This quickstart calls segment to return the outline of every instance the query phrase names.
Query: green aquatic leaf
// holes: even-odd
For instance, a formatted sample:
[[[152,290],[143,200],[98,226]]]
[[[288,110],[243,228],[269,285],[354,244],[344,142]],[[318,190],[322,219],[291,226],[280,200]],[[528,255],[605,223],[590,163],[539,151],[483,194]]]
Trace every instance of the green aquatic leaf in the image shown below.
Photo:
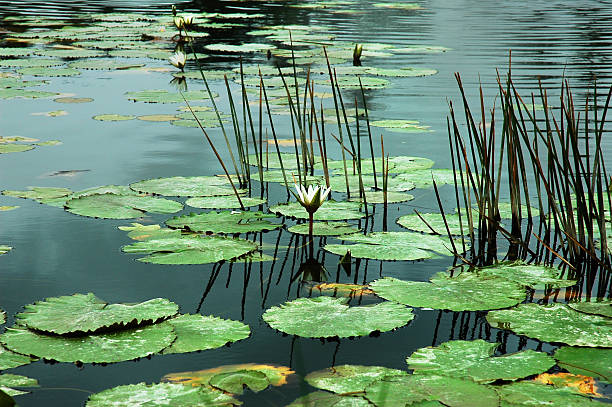
[[[125,94],[129,100],[136,102],[155,103],[183,103],[184,101],[183,97],[189,101],[198,100],[204,100],[209,99],[209,94],[205,91],[190,91],[181,93],[171,93],[165,90],[144,90],[140,91],[128,92]],[[217,97],[214,93],[212,97]]]
[[[228,393],[240,395],[243,393],[245,386],[255,393],[266,389],[271,384],[265,373],[254,370],[237,370],[239,371],[220,373],[212,377],[209,382],[210,385],[223,391]]]
[[[32,55],[35,50],[34,48],[24,47],[0,47],[0,56],[6,57],[27,56]]]
[[[70,296],[52,297],[25,306],[25,311],[16,315],[16,322],[20,325],[39,331],[58,335],[73,334],[80,335],[94,333],[101,330],[120,329],[128,326],[132,327],[156,322],[173,316],[178,313],[178,305],[166,299],[158,298],[135,304],[109,304],[98,298],[92,293],[86,294],[75,294]]]
[[[433,187],[432,177],[435,181],[437,186],[448,184],[454,184],[454,172],[450,169],[427,169],[423,170],[415,170],[408,172],[403,172],[391,178],[389,178],[388,189],[402,191],[406,190],[404,186],[407,182],[419,188],[429,188]]]
[[[386,277],[373,282],[369,285],[379,297],[410,306],[457,311],[474,311],[496,309],[509,307],[517,304],[525,299],[527,293],[522,285],[496,276],[480,275],[476,273],[464,273],[455,277],[451,277],[445,273],[439,273],[428,282],[406,281],[390,277]]]
[[[576,280],[570,280],[562,278],[562,271],[557,268],[542,265],[532,264],[528,264],[520,262],[503,262],[487,267],[479,268],[478,272],[482,274],[494,275],[505,278],[535,289],[556,288],[568,287],[576,284]]]
[[[27,199],[32,199],[38,201],[49,199],[54,199],[68,196],[73,192],[69,189],[64,188],[48,187],[29,187],[29,190],[25,190],[21,191],[17,190],[3,190],[2,193],[3,195]]]
[[[352,257],[382,260],[416,260],[439,257],[436,255],[448,255],[452,254],[450,241],[446,237],[430,235],[425,235],[414,232],[374,232],[366,235],[357,234],[351,235],[344,235],[339,238],[345,241],[356,243],[354,244],[327,244],[324,249],[333,253],[343,256],[350,250]]]
[[[131,120],[135,119],[136,116],[132,115],[110,114],[100,114],[102,115],[98,115],[91,117],[95,120],[102,121],[122,121]]]
[[[180,119],[178,120],[174,120],[170,122],[172,125],[176,126],[194,128],[199,128],[201,124],[201,126],[205,128],[211,128],[220,127],[219,122],[215,119],[216,120],[202,121],[201,119],[199,125],[196,120],[186,120]]]
[[[397,53],[440,53],[445,52],[451,49],[446,47],[441,46],[429,45],[405,45],[399,48],[395,48],[391,49],[392,52]]]
[[[161,383],[148,385],[144,383],[119,386],[91,395],[86,403],[86,407],[130,406],[131,407],[160,407],[164,406],[181,407],[214,406],[232,406],[241,404],[242,403],[223,392],[204,387],[193,387],[170,383]]]
[[[373,68],[366,68],[366,73],[373,75],[389,77],[418,77],[435,75],[439,72],[434,69],[423,68],[409,67],[397,69]]]
[[[12,387],[28,388],[39,387],[38,381],[35,379],[20,375],[10,374],[0,374],[0,390],[5,392],[8,396],[15,396],[25,394],[28,392],[13,389]]]
[[[35,146],[33,145],[17,144],[0,144],[0,154],[12,153],[19,152],[23,152],[31,150],[35,148]]]
[[[194,177],[172,177],[151,179],[145,180],[130,184],[130,188],[138,192],[158,195],[171,196],[184,196],[188,197],[209,196],[230,195],[234,194],[234,190],[226,186],[230,184],[225,177],[203,176],[196,176]]]
[[[287,367],[267,364],[243,363],[244,364],[224,365],[220,366],[198,371],[190,371],[166,374],[162,378],[162,382],[181,383],[179,384],[194,386],[208,386],[211,378],[216,375],[222,373],[230,373],[240,371],[253,371],[260,372],[265,374],[270,384],[277,387],[287,384],[287,377],[296,372]]]
[[[569,307],[577,311],[589,314],[605,316],[612,319],[612,300],[598,299],[597,301],[587,302],[574,302],[568,303]]]
[[[576,311],[565,304],[559,304],[541,305],[533,303],[519,305],[511,309],[505,310],[492,311],[487,314],[487,321],[495,328],[510,330],[518,334],[538,339],[546,342],[563,343],[574,346],[595,347],[612,347],[612,319],[603,316],[587,314]]]
[[[593,377],[596,379],[612,383],[612,365],[609,360],[612,360],[612,349],[583,348],[566,346],[556,350],[553,357],[557,360],[557,364],[562,368],[574,374]]]
[[[609,404],[602,403],[577,394],[568,387],[556,388],[555,387],[528,381],[523,381],[501,386],[496,386],[495,389],[499,395],[503,407],[524,406],[553,406],[576,407],[586,407],[609,406]]]
[[[23,89],[6,88],[2,88],[0,91],[0,99],[12,99],[16,98],[31,99],[47,98],[52,97],[58,95],[58,94],[54,92],[38,91]]]
[[[218,43],[213,44],[208,44],[203,47],[211,51],[227,52],[232,53],[247,53],[260,52],[274,49],[276,47],[270,44],[252,43],[237,45]]]
[[[93,101],[94,99],[93,98],[85,97],[62,97],[54,99],[54,102],[60,103],[71,104],[88,103]]]
[[[349,190],[353,192],[351,196],[358,195],[358,191],[360,190],[360,179],[358,175],[354,174],[348,174],[346,177],[342,174],[343,175],[330,177],[329,182],[332,191],[339,192],[346,192],[347,188],[347,178],[348,182]],[[361,180],[365,189],[367,190],[375,185],[374,177],[370,175],[362,175]],[[379,184],[382,184],[382,180],[380,180]]]
[[[110,193],[104,193],[78,197],[67,201],[64,206],[68,212],[83,216],[107,219],[125,219],[141,217],[145,212],[160,213],[174,213],[179,211],[184,207],[178,202],[166,199],[147,196],[121,195],[117,195]]]
[[[314,220],[327,221],[353,220],[365,217],[365,213],[360,211],[362,204],[355,202],[340,202],[328,200],[314,213]],[[298,202],[289,202],[289,203],[274,205],[268,209],[272,212],[287,217],[299,219],[308,219],[309,215],[303,206]]]
[[[142,121],[157,122],[169,122],[175,120],[179,120],[177,116],[176,115],[166,114],[156,114],[152,115],[145,115],[137,116],[137,119]]]
[[[447,235],[447,231],[446,226],[447,225],[452,235],[459,235],[468,233],[469,231],[466,218],[461,219],[462,223],[461,225],[459,216],[454,214],[445,214],[446,225],[441,213],[419,213],[419,215],[415,214],[401,216],[397,221],[398,224],[408,229],[424,233],[432,234]]]
[[[234,239],[217,236],[208,236],[206,237],[180,237],[157,239],[152,239],[132,244],[133,245],[123,246],[122,251],[129,253],[149,254],[149,256],[138,259],[139,261],[158,264],[196,264],[215,263],[220,261],[229,260],[245,255],[256,250],[257,246],[255,243],[241,239]]]
[[[271,168],[280,169],[281,167],[279,159],[276,153],[269,152],[262,155],[262,164],[264,168]],[[292,153],[281,153],[280,156],[285,170],[293,170],[298,169],[295,155]],[[253,166],[257,166],[257,156],[253,154],[248,155],[249,163]],[[315,156],[315,162],[320,162],[321,160],[319,156]],[[287,176],[291,181],[291,174],[287,172]]]
[[[0,345],[0,371],[14,368],[20,366],[28,364],[36,360],[36,358],[15,353],[7,349]]]
[[[20,88],[36,86],[47,84],[48,82],[43,80],[25,81],[21,80],[19,76],[15,77],[4,77],[0,76],[0,88]]]
[[[388,191],[386,197],[387,203],[391,204],[394,203],[398,203],[410,201],[414,199],[413,195],[400,192]],[[370,204],[381,204],[385,202],[385,197],[383,191],[365,191],[366,201]],[[363,198],[355,197],[351,197],[350,201],[356,201],[363,202]]]
[[[198,197],[187,199],[185,203],[192,207],[206,209],[211,209],[228,208],[232,209],[236,208],[240,208],[240,203],[234,194],[230,196]],[[246,196],[241,196],[241,201],[244,207],[258,206],[267,203],[266,199],[255,198]]]
[[[35,54],[41,56],[45,57],[60,58],[70,59],[85,58],[91,58],[104,56],[105,52],[97,50],[86,49],[82,48],[72,48],[70,49],[45,49],[36,51]]]
[[[314,298],[299,298],[281,305],[269,308],[262,317],[272,328],[291,335],[314,338],[363,336],[376,332],[386,332],[405,325],[414,318],[412,310],[402,305],[390,302],[386,302],[365,306],[348,307],[348,298],[337,298],[322,296]]]
[[[132,223],[131,226],[119,226],[118,229],[128,232],[127,236],[132,239],[141,241],[143,240],[164,238],[175,237],[181,237],[182,235],[181,231],[173,229],[165,228],[161,228],[161,226],[157,224],[149,225],[144,225],[137,223]]]
[[[52,206],[63,208],[68,200],[74,199],[87,196],[105,194],[109,194],[130,196],[136,196],[139,194],[127,187],[128,186],[106,185],[86,189],[81,191],[74,192],[66,196],[62,196],[55,198],[45,198],[38,200],[41,203]]]
[[[0,342],[7,348],[15,352],[23,354],[60,362],[105,363],[112,363],[135,359],[154,354],[169,346],[175,340],[176,336],[171,326],[167,324],[155,324],[136,328],[124,330],[106,334],[96,334],[78,337],[66,337],[42,334],[20,327],[8,328],[5,333],[0,336]]]
[[[373,77],[358,77],[342,76],[337,78],[335,82],[341,89],[377,89],[384,88],[390,85],[390,81],[386,79]],[[324,80],[321,84],[328,84],[328,80]],[[360,78],[361,80],[361,85],[360,82]]]
[[[313,222],[313,235],[318,236],[335,236],[359,232],[360,229],[345,222]],[[309,223],[301,223],[288,228],[288,231],[293,233],[305,235],[309,234]]]
[[[28,67],[24,68],[20,68],[17,72],[23,75],[41,76],[50,77],[61,77],[76,76],[82,73],[78,70],[73,68],[39,67]]]
[[[22,68],[47,67],[59,66],[64,65],[64,61],[60,59],[31,58],[25,58],[21,59],[6,59],[0,60],[0,67],[18,67]]]
[[[406,360],[409,368],[414,370],[414,374],[430,374],[470,379],[480,383],[487,383],[499,380],[514,380],[542,373],[555,365],[555,360],[545,353],[530,350],[494,357],[495,350],[500,343],[490,343],[479,339],[472,341],[455,340],[443,343],[435,347],[428,347],[419,349],[411,354]]]
[[[0,310],[0,325],[4,324],[6,321],[6,312],[1,309]]]
[[[235,234],[252,232],[269,231],[281,227],[281,223],[273,223],[265,219],[276,219],[275,215],[265,213],[258,211],[228,211],[216,212],[213,211],[204,213],[192,213],[188,215],[179,216],[169,219],[166,223],[169,227],[185,229],[195,232]]]
[[[12,250],[12,247],[4,245],[0,245],[0,255],[3,254],[5,254],[11,250]]]
[[[285,407],[369,407],[373,405],[362,397],[356,396],[344,396],[327,392],[316,391],[318,392],[313,392],[300,397]]]
[[[363,392],[369,385],[378,380],[388,376],[393,376],[408,375],[406,371],[377,366],[345,365],[340,365],[309,373],[304,379],[308,384],[319,389],[326,390],[336,393],[344,393]]]
[[[106,59],[98,58],[92,59],[86,59],[73,62],[68,65],[71,68],[77,69],[96,70],[117,70],[130,69],[137,68],[145,66],[145,64],[139,64],[131,62],[119,61],[113,58]]]

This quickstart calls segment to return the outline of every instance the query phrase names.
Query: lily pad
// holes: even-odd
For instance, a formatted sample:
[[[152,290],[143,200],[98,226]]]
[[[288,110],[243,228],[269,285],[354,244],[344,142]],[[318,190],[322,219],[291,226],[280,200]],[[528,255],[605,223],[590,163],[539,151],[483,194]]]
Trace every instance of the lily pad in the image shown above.
[[[237,45],[218,43],[213,44],[208,44],[203,47],[211,51],[215,51],[235,53],[245,53],[258,52],[270,50],[276,48],[276,47],[270,44],[252,43]]]
[[[219,374],[241,371],[257,371],[265,374],[272,386],[281,386],[287,383],[287,377],[295,373],[289,367],[264,364],[248,363],[243,364],[225,365],[198,371],[191,371],[167,374],[162,379],[162,381],[176,383],[193,386],[208,386],[211,378]]]
[[[561,270],[556,268],[542,265],[531,264],[527,264],[520,262],[502,262],[495,265],[478,269],[478,272],[490,275],[494,275],[505,278],[535,289],[545,289],[546,287],[557,288],[568,287],[576,284],[576,280],[570,280],[561,278]]]
[[[145,212],[160,213],[174,213],[179,211],[184,207],[178,202],[166,199],[147,196],[118,195],[107,193],[105,194],[95,194],[71,199],[65,203],[65,207],[68,212],[83,216],[108,219],[125,219],[141,217]]]
[[[420,213],[418,216],[416,213],[402,216],[397,220],[398,224],[408,229],[424,233],[432,234],[447,235],[446,225],[441,214],[437,213]],[[465,217],[461,219],[463,224],[463,229],[462,230],[458,215],[452,214],[445,214],[445,219],[451,234],[456,235],[466,234],[468,233],[467,220]]]
[[[398,203],[410,201],[414,199],[413,195],[400,192],[388,191],[387,194],[386,200],[388,204]],[[366,189],[365,194],[366,200],[368,204],[382,204],[385,202],[384,191],[367,191]],[[351,196],[351,201],[358,201],[362,202],[364,198],[355,197]]]
[[[120,61],[113,58],[106,59],[98,58],[88,59],[76,61],[69,64],[69,67],[77,69],[96,70],[111,70],[130,69],[134,68],[143,67],[145,64],[138,64],[131,62]]]
[[[408,172],[403,172],[389,179],[388,189],[402,191],[406,190],[404,186],[406,183],[410,183],[419,188],[430,188],[433,186],[432,177],[435,181],[437,186],[448,184],[454,184],[454,174],[452,170],[448,169],[428,169],[424,170],[416,170]]]
[[[197,176],[195,177],[175,177],[161,178],[145,180],[130,184],[130,188],[141,193],[145,193],[168,196],[184,196],[188,197],[209,196],[231,195],[235,192],[230,188],[224,186],[229,184],[226,178],[210,176]]]
[[[122,121],[131,120],[135,119],[136,116],[132,115],[110,114],[102,114],[100,115],[93,116],[94,121],[95,120],[104,121]]]
[[[221,390],[228,393],[242,395],[245,386],[256,393],[265,389],[270,385],[270,383],[266,375],[262,372],[254,370],[239,370],[232,372],[220,373],[212,377],[209,382],[210,385]]]
[[[3,254],[5,254],[11,250],[12,250],[12,247],[4,245],[0,245],[0,255]]]
[[[353,220],[365,217],[365,213],[360,211],[362,204],[355,202],[340,202],[328,200],[314,213],[314,220],[327,221]],[[268,209],[272,212],[280,215],[298,219],[308,219],[309,215],[303,206],[298,202],[289,202],[289,203],[274,205]]]
[[[36,360],[36,358],[15,353],[7,349],[0,345],[0,371],[14,368],[20,366],[28,364]]]
[[[579,312],[563,304],[540,305],[533,303],[519,305],[511,309],[494,311],[489,312],[486,319],[495,328],[511,330],[518,334],[548,342],[563,343],[574,346],[595,347],[612,347],[612,319],[597,315],[592,315]]]
[[[53,335],[40,334],[22,327],[8,328],[6,332],[0,336],[0,342],[9,349],[15,352],[60,362],[105,363],[118,362],[140,358],[156,353],[169,346],[176,338],[171,325],[165,324],[152,325],[105,334],[97,334],[80,337],[64,337]]]
[[[17,144],[0,144],[0,154],[12,153],[19,152],[23,152],[31,150],[35,148],[35,146],[33,145]]]
[[[424,8],[420,5],[416,3],[411,3],[389,2],[380,2],[378,3],[374,3],[373,6],[375,7],[382,8],[386,8],[406,10],[419,10]]]
[[[313,392],[300,397],[285,407],[370,407],[373,405],[362,397],[356,396],[345,396],[326,392],[316,391],[318,392]],[[418,405],[414,405],[415,407],[419,407]]]
[[[177,338],[170,347],[163,350],[163,354],[184,353],[212,349],[221,347],[233,342],[247,338],[250,334],[249,326],[237,321],[218,318],[213,316],[191,315],[182,315],[164,322],[173,326]]]
[[[367,306],[348,307],[348,298],[337,298],[322,296],[314,298],[299,298],[281,305],[269,308],[262,317],[271,327],[287,334],[315,338],[338,337],[348,337],[368,335],[374,332],[386,332],[403,326],[414,318],[412,310],[402,305],[390,302],[385,302]]]
[[[135,102],[156,103],[183,103],[184,101],[183,97],[189,101],[196,100],[201,100],[210,99],[207,91],[190,91],[181,93],[171,93],[165,90],[142,90],[144,91],[128,92],[126,93],[127,99]]]
[[[533,382],[522,381],[495,388],[500,397],[503,406],[553,406],[576,407],[588,407],[607,406],[610,404],[605,404],[588,398],[578,394],[569,388],[558,388]]]
[[[240,204],[234,194],[230,196],[200,197],[192,198],[187,199],[185,203],[192,207],[206,209],[231,208],[240,208]],[[241,197],[242,204],[246,207],[256,206],[264,204],[268,201],[264,199],[242,196]]]
[[[176,115],[166,114],[156,114],[152,115],[146,115],[138,116],[137,119],[139,120],[153,122],[168,122],[176,120],[180,120],[179,119]]]
[[[356,243],[351,245],[331,244],[327,244],[324,249],[333,253],[343,256],[350,250],[352,257],[382,260],[418,260],[439,257],[436,255],[451,255],[451,246],[450,242],[447,238],[439,236],[428,235],[412,232],[375,232],[365,235],[358,234],[341,236],[340,239]]]
[[[439,72],[435,69],[408,67],[405,68],[396,69],[374,68],[366,68],[366,73],[373,75],[389,77],[415,77],[430,76]]]
[[[35,387],[39,387],[38,381],[35,379],[20,375],[10,374],[0,374],[0,390],[3,391],[10,396],[15,396],[27,393],[25,391],[17,390],[13,389],[12,387],[30,388]]]
[[[28,199],[32,199],[38,201],[57,198],[67,196],[73,192],[69,189],[64,188],[46,187],[30,187],[30,189],[25,191],[11,190],[3,190],[2,193],[3,195],[22,198]]]
[[[515,305],[524,300],[526,296],[526,291],[522,285],[496,276],[479,275],[475,273],[464,273],[456,277],[450,277],[444,273],[439,273],[428,282],[405,281],[390,277],[386,277],[373,282],[369,285],[379,297],[411,306],[458,311],[474,311],[504,308]]]
[[[572,302],[568,304],[569,307],[577,311],[589,314],[604,316],[612,318],[612,300],[602,300],[587,302]]]
[[[76,76],[82,73],[78,70],[73,68],[37,67],[26,67],[18,70],[18,73],[25,75],[39,76],[52,77],[61,77]]]
[[[273,223],[267,220],[269,218],[276,219],[275,215],[268,214],[258,211],[254,212],[250,211],[230,211],[216,212],[212,212],[184,215],[169,219],[166,223],[169,227],[186,229],[194,232],[217,233],[223,233],[230,234],[254,232],[267,231],[275,229],[283,225],[279,223]]]
[[[158,239],[163,238],[176,237],[180,238],[182,234],[180,230],[171,229],[167,228],[161,228],[161,226],[157,224],[149,225],[144,225],[137,223],[132,223],[131,226],[119,226],[118,229],[128,232],[127,236],[132,239],[141,241],[151,239]]]
[[[593,377],[597,379],[612,383],[612,365],[609,360],[612,360],[612,349],[583,348],[566,346],[556,350],[553,357],[558,360],[558,365],[571,373]]]
[[[149,254],[149,256],[137,259],[140,261],[148,263],[163,264],[196,264],[215,263],[220,261],[229,260],[245,255],[257,249],[256,243],[241,239],[233,239],[216,236],[209,236],[207,237],[181,237],[158,239],[152,239],[136,243],[123,247],[122,251],[129,253]]]
[[[41,56],[71,59],[82,58],[90,58],[99,57],[105,55],[105,53],[101,51],[96,50],[92,50],[81,48],[72,48],[70,49],[48,49],[37,51],[36,54]]]
[[[38,91],[23,89],[4,88],[0,90],[0,99],[15,99],[13,98],[31,99],[48,98],[58,95],[54,92]]]
[[[110,194],[128,196],[136,196],[139,194],[127,187],[128,186],[107,185],[94,187],[71,193],[66,196],[61,196],[54,198],[48,198],[37,200],[41,203],[55,207],[64,208],[68,200],[89,196],[93,195]]]
[[[359,231],[359,229],[345,222],[313,222],[313,235],[318,236],[335,236],[355,233]],[[289,232],[305,235],[309,234],[309,223],[301,223],[288,228]]]
[[[406,371],[377,366],[345,365],[341,365],[310,373],[304,378],[307,383],[314,387],[336,393],[347,393],[362,392],[372,383],[387,376],[399,376],[408,374]]]
[[[515,380],[544,372],[555,365],[555,360],[545,353],[530,350],[493,357],[495,350],[499,345],[498,343],[490,343],[480,339],[479,340],[469,341],[456,340],[443,343],[439,346],[422,348],[416,351],[406,359],[409,368],[414,370],[414,374],[430,374],[470,379],[480,383],[487,383],[499,380]]]
[[[239,401],[220,391],[204,387],[193,387],[170,383],[162,383],[149,385],[142,383],[133,385],[124,385],[109,389],[92,395],[86,403],[86,407],[107,407],[113,405],[120,405],[134,407],[146,407],[167,406],[180,407],[215,406],[229,406],[242,404]]]
[[[53,297],[25,306],[25,312],[17,314],[16,319],[17,323],[35,330],[58,335],[73,334],[80,335],[94,333],[101,330],[119,329],[129,326],[137,326],[150,323],[154,323],[178,314],[178,305],[165,299],[158,298],[132,305],[124,304],[109,304],[99,299],[92,293],[85,294],[76,294],[69,296]]]
[[[57,59],[31,58],[24,58],[22,59],[6,59],[0,60],[0,67],[12,67],[29,68],[50,67],[64,65],[64,61]]]

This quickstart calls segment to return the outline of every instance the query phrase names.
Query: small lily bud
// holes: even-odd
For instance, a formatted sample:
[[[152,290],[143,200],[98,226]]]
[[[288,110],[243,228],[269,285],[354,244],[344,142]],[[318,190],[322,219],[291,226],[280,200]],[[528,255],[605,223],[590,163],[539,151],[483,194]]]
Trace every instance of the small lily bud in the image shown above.
[[[362,44],[356,44],[353,53],[353,66],[361,66],[361,60],[360,60],[362,53],[362,48],[363,48]]]

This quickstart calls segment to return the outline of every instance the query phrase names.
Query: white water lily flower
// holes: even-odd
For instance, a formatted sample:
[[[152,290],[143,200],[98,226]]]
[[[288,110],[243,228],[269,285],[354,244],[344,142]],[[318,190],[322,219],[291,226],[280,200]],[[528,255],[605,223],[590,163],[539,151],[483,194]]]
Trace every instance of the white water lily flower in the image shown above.
[[[183,70],[184,66],[185,66],[186,60],[187,57],[185,53],[179,50],[169,57],[169,60],[172,65],[182,70]]]
[[[195,16],[191,14],[190,15],[186,15],[182,17],[184,27],[188,28],[192,25],[195,18]]]
[[[183,17],[177,16],[173,18],[173,22],[176,27],[180,30],[184,27],[185,23],[185,21]]]
[[[301,205],[306,209],[309,214],[314,214],[324,202],[327,197],[331,191],[331,187],[327,188],[320,186],[309,186],[307,190],[303,185],[295,184],[297,194],[296,198]]]

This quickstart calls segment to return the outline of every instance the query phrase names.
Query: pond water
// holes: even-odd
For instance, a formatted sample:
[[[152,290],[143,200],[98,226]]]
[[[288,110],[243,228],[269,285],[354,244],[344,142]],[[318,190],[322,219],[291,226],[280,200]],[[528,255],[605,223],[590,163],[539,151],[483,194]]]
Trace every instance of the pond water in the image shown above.
[[[314,389],[301,380],[309,372],[340,364],[380,365],[404,370],[406,357],[419,348],[436,345],[452,339],[481,339],[502,344],[498,351],[503,354],[531,348],[551,353],[559,346],[489,327],[484,312],[454,312],[414,308],[415,319],[402,328],[375,336],[326,341],[285,335],[269,327],[261,318],[266,309],[297,298],[320,295],[294,276],[308,255],[304,240],[283,229],[244,237],[261,244],[263,252],[276,257],[276,261],[193,265],[157,265],[136,261],[137,256],[121,252],[121,247],[134,242],[119,227],[132,223],[163,224],[169,217],[202,211],[188,207],[174,215],[150,214],[134,220],[106,220],[80,216],[31,200],[0,196],[0,206],[20,206],[1,213],[0,243],[14,248],[0,258],[0,308],[6,310],[8,327],[24,306],[49,297],[91,292],[106,301],[133,303],[159,297],[178,303],[182,313],[198,313],[241,321],[251,327],[251,337],[226,347],[195,353],[160,355],[133,361],[104,365],[35,362],[9,371],[38,379],[41,387],[17,398],[20,406],[84,405],[89,395],[115,386],[140,382],[155,383],[168,373],[200,370],[228,364],[261,363],[288,366],[297,373],[284,385],[255,394],[248,391],[239,400],[251,406],[281,406]],[[347,1],[320,6],[313,2],[177,2],[177,8],[198,15],[203,12],[263,14],[255,18],[211,18],[211,22],[230,22],[235,26],[205,29],[210,35],[195,42],[205,70],[230,70],[239,66],[237,54],[214,53],[204,47],[209,44],[276,43],[247,33],[267,26],[296,25],[322,28],[314,33],[334,36],[334,43],[345,42],[349,56],[355,43],[364,44],[364,66],[399,70],[408,67],[437,70],[433,75],[418,77],[387,77],[388,87],[366,91],[370,120],[396,119],[413,120],[428,128],[422,132],[397,132],[373,126],[375,151],[380,155],[380,133],[391,156],[421,156],[435,161],[435,168],[450,168],[446,120],[449,100],[460,102],[454,73],[459,71],[470,98],[476,98],[480,83],[491,107],[497,94],[496,69],[506,73],[510,49],[512,53],[512,72],[519,90],[526,95],[537,90],[539,80],[554,98],[564,77],[574,89],[576,99],[582,101],[596,79],[604,94],[612,76],[612,4],[590,1],[526,2],[420,1],[418,10],[376,6],[371,1]],[[27,137],[43,141],[60,140],[60,145],[42,145],[25,152],[0,155],[0,189],[23,190],[30,186],[61,187],[77,191],[101,185],[125,185],[149,178],[221,174],[222,169],[199,129],[137,119],[115,122],[91,119],[98,114],[142,115],[175,115],[182,104],[132,102],[124,93],[157,88],[173,92],[172,74],[178,72],[164,59],[175,47],[168,39],[153,42],[162,52],[161,59],[114,57],[126,65],[140,64],[141,68],[110,70],[84,70],[74,77],[22,76],[28,80],[46,80],[50,83],[28,89],[59,93],[66,97],[93,99],[79,103],[62,103],[55,97],[32,99],[0,99],[0,137]],[[169,2],[93,1],[40,2],[0,1],[0,47],[30,45],[38,50],[51,49],[54,44],[31,39],[28,33],[70,25],[84,28],[92,24],[90,12],[121,16],[129,13],[165,17],[165,30],[175,30],[166,19],[171,16]],[[366,284],[382,276],[422,282],[453,264],[451,256],[416,262],[353,261],[349,271],[339,266],[339,256],[323,251],[324,241],[315,239],[315,256],[325,265],[329,282]],[[411,190],[414,201],[389,205],[389,231],[401,231],[395,220],[414,211],[438,212],[432,188]],[[230,114],[224,83],[215,77],[209,81],[221,112]],[[258,52],[243,55],[245,67],[289,61]],[[275,129],[280,139],[292,138],[289,115],[274,115]],[[272,182],[267,190],[268,205],[287,201],[283,188]],[[219,127],[208,131],[225,159],[229,159]],[[445,47],[444,52],[397,52],[412,45]],[[453,190],[448,186],[440,187],[445,208],[453,211]],[[350,305],[374,304],[380,301],[373,295],[351,298]],[[362,95],[358,90],[343,90],[343,97],[349,107]],[[366,227],[381,231],[382,208]],[[340,148],[328,137],[329,156],[340,159]],[[87,41],[103,41],[107,32],[85,35]],[[188,91],[205,89],[200,81],[188,80]],[[369,57],[368,43],[387,44]],[[15,72],[19,67],[0,67],[0,73]],[[337,134],[337,126],[327,123],[327,132]],[[195,71],[194,61],[189,61],[185,71]],[[603,151],[609,152],[612,145],[604,139]],[[253,196],[259,196],[259,184],[255,181]],[[333,107],[332,99],[326,98],[325,107]],[[161,35],[161,22],[152,26]],[[192,103],[211,106],[209,100]],[[562,303],[564,290],[555,298]],[[31,42],[8,41],[14,37]]]

